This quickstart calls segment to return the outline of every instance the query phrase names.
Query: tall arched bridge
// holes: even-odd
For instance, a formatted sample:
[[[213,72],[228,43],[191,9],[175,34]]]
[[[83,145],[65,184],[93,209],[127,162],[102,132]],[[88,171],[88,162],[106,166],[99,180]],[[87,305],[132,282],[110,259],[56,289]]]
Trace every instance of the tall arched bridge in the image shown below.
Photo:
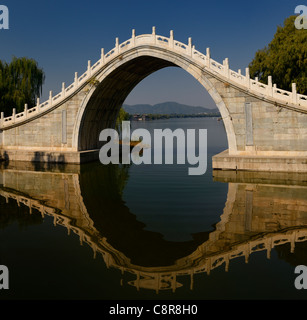
[[[154,27],[151,34],[136,35],[134,29],[130,39],[122,43],[116,38],[115,47],[107,53],[102,48],[100,59],[92,65],[90,60],[86,70],[80,77],[76,72],[73,82],[68,87],[62,82],[62,90],[56,95],[50,92],[48,100],[42,103],[38,99],[36,107],[28,109],[26,104],[24,111],[16,114],[15,109],[10,117],[1,116],[0,125],[0,147],[2,159],[30,161],[80,163],[97,159],[100,147],[99,134],[103,129],[113,127],[119,110],[126,98],[136,85],[151,73],[166,67],[179,67],[185,70],[201,83],[215,102],[220,112],[225,126],[229,149],[213,158],[213,167],[217,169],[227,169],[273,171],[307,171],[307,96],[298,94],[294,83],[291,92],[279,89],[270,76],[266,85],[255,79],[251,79],[247,67],[245,72],[230,70],[228,57],[221,64],[212,59],[208,48],[205,55],[197,50],[189,37],[187,44],[174,40],[173,30],[168,37],[157,35]]]

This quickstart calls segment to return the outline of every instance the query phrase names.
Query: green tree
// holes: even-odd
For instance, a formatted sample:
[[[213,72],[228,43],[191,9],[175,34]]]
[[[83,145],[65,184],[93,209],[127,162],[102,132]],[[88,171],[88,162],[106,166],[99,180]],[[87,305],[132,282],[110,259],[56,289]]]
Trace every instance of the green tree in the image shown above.
[[[279,88],[290,91],[292,90],[292,83],[297,83],[297,91],[302,94],[307,94],[307,29],[296,29],[294,23],[296,16],[291,16],[285,20],[283,26],[278,26],[273,39],[268,46],[261,50],[257,51],[253,60],[249,65],[251,78],[258,77],[262,83],[267,83],[268,79],[268,76],[272,76],[273,83],[276,83]]]
[[[130,119],[130,117],[129,113],[126,112],[123,107],[121,107],[118,114],[116,121],[115,129],[120,133],[122,129],[122,121],[126,121]]]
[[[45,76],[43,70],[39,68],[37,63],[34,59],[29,59],[24,57],[20,58],[13,57],[13,58],[10,64],[0,61],[0,111],[5,113],[6,117],[12,114],[12,109],[16,108],[17,113],[23,111],[25,103],[30,108],[35,106],[37,98],[41,96],[43,82],[44,84]]]

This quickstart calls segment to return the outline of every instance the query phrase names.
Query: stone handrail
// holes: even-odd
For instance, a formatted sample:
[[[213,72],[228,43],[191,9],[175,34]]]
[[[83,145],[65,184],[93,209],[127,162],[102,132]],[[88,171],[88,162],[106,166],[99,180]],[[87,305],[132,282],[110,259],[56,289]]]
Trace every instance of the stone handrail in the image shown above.
[[[235,71],[230,69],[228,58],[225,59],[222,64],[212,59],[210,55],[210,50],[208,47],[205,55],[196,50],[192,43],[192,39],[188,38],[188,45],[173,39],[174,38],[172,29],[169,37],[157,35],[153,26],[152,34],[135,35],[135,30],[132,30],[132,37],[120,44],[117,37],[115,41],[115,47],[105,54],[103,47],[101,50],[101,57],[95,64],[91,65],[91,60],[88,61],[87,69],[80,77],[76,71],[73,83],[66,87],[62,82],[62,90],[54,96],[51,90],[49,93],[49,99],[41,104],[38,97],[36,107],[29,108],[25,105],[24,111],[16,114],[16,109],[14,108],[11,116],[5,117],[2,111],[0,121],[0,129],[3,130],[17,124],[18,125],[44,114],[62,104],[67,99],[72,96],[77,92],[108,63],[119,55],[132,48],[144,45],[150,45],[163,48],[187,56],[204,69],[204,70],[213,74],[223,81],[242,87],[246,91],[279,103],[286,105],[294,105],[299,110],[307,111],[307,96],[296,93],[296,83],[292,83],[292,92],[277,88],[276,84],[272,84],[272,77],[268,77],[268,84],[264,84],[255,79],[251,79],[249,73],[249,68],[245,68],[245,75],[241,74],[241,70]]]

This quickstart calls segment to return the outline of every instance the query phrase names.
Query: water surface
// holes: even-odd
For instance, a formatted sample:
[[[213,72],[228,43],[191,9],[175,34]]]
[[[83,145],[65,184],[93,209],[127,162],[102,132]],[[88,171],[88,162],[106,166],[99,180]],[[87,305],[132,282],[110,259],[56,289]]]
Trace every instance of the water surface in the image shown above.
[[[203,176],[189,176],[187,170],[190,165],[112,165],[104,166],[98,162],[87,164],[81,166],[13,163],[2,164],[0,174],[0,264],[6,265],[10,272],[10,290],[0,290],[0,299],[207,299],[306,299],[305,290],[296,290],[294,268],[300,264],[307,264],[307,180],[305,175],[212,171],[211,156],[228,148],[223,124],[215,118],[192,118],[134,122],[132,128],[142,127],[151,131],[156,128],[208,129],[208,170]]]

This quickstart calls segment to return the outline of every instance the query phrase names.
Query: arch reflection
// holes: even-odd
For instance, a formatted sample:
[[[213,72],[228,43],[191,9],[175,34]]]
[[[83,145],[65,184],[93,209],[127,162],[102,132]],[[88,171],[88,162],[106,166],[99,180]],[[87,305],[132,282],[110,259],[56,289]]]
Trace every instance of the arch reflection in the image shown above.
[[[301,174],[290,174],[213,171],[213,180],[228,183],[228,194],[224,209],[213,230],[194,235],[193,240],[185,242],[173,242],[164,240],[160,233],[145,230],[145,225],[137,219],[122,199],[122,194],[129,176],[129,168],[124,166],[103,166],[99,163],[80,166],[66,165],[62,167],[58,165],[34,167],[30,164],[16,164],[2,166],[0,172],[0,195],[4,201],[14,200],[18,206],[22,204],[28,207],[29,212],[39,212],[42,221],[46,215],[52,217],[55,226],[64,226],[69,234],[73,233],[79,236],[80,244],[86,244],[92,248],[94,258],[100,254],[108,268],[116,268],[122,272],[134,275],[134,280],[128,282],[132,287],[156,290],[175,290],[183,285],[180,281],[180,276],[190,277],[190,290],[194,285],[194,275],[202,273],[210,274],[212,270],[223,266],[227,272],[233,259],[242,258],[248,263],[250,255],[256,252],[265,251],[269,260],[273,249],[278,249],[287,243],[290,252],[294,252],[296,245],[307,240],[307,178]]]

